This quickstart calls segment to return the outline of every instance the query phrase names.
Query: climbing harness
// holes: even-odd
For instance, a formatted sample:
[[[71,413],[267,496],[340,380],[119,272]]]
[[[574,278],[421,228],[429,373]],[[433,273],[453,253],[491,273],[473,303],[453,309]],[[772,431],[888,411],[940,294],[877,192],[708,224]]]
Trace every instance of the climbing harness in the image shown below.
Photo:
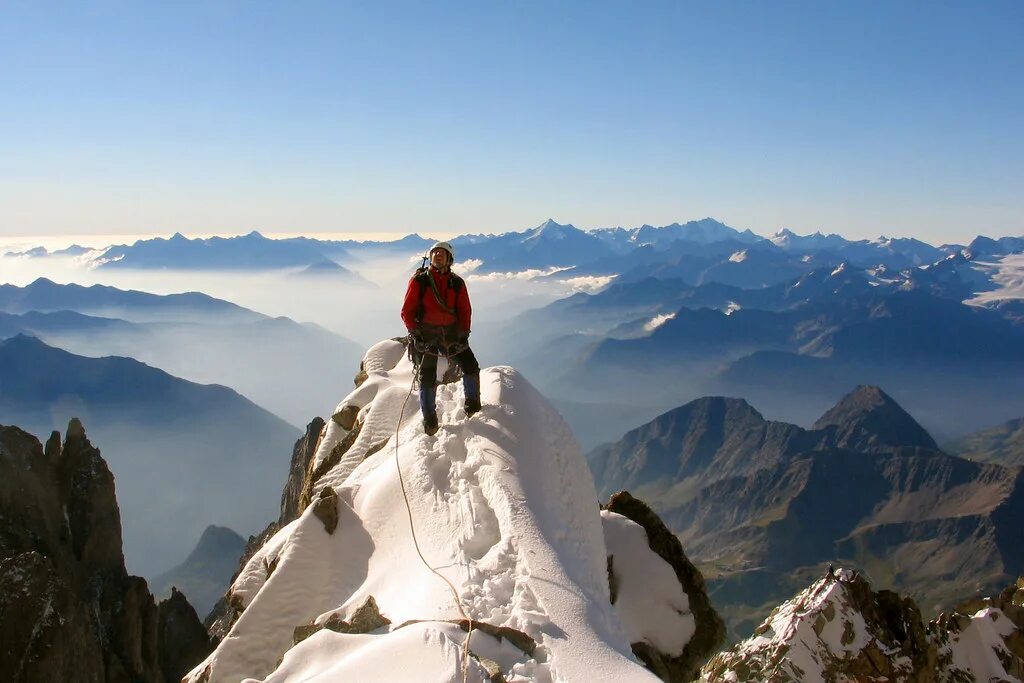
[[[421,561],[426,568],[442,580],[447,585],[462,616],[466,622],[468,631],[464,643],[462,675],[463,673],[463,683],[468,683],[468,665],[470,653],[470,642],[474,626],[463,606],[457,590],[449,579],[432,567],[426,559],[421,551],[416,533],[409,500],[399,461],[399,437],[402,419],[409,399],[412,394],[415,379],[418,375],[420,361],[429,350],[424,349],[419,356],[419,360],[414,360],[413,377],[414,381],[410,383],[410,387],[399,414],[395,434],[395,463],[407,512],[410,530],[416,551]],[[413,341],[410,337],[410,350],[413,345]]]

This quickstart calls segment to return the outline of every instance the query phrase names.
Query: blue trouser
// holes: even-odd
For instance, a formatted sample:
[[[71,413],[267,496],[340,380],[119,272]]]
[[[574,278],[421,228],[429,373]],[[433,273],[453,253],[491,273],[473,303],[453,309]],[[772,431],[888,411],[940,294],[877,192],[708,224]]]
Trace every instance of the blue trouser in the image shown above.
[[[436,414],[437,354],[429,352],[422,354],[419,371],[421,412],[424,416]],[[479,365],[471,349],[468,347],[450,357],[461,369],[463,373],[463,384],[466,400],[480,402],[480,393]]]

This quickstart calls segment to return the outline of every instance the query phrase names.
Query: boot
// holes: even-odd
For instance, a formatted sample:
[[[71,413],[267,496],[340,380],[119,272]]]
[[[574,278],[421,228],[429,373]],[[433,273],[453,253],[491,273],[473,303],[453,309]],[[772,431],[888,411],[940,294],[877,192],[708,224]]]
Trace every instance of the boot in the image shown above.
[[[433,436],[439,429],[439,422],[436,413],[436,386],[421,386],[420,391],[420,404],[423,417],[424,431],[427,435]]]
[[[464,375],[463,380],[465,399],[465,410],[467,418],[480,411],[481,407],[480,396],[480,380],[479,373],[469,375]]]

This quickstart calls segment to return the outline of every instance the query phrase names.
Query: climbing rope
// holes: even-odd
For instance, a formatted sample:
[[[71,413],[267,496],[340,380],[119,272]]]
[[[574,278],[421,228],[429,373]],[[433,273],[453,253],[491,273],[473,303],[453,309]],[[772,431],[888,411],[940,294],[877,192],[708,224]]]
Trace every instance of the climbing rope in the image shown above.
[[[467,625],[467,635],[464,642],[462,667],[463,683],[468,683],[468,665],[470,653],[470,641],[473,630],[473,623],[464,608],[457,590],[449,579],[432,567],[424,556],[419,545],[411,511],[411,507],[399,461],[399,437],[401,424],[408,401],[411,396],[422,358],[429,350],[424,350],[418,360],[414,360],[413,379],[397,420],[395,438],[395,463],[407,512],[409,525],[416,552],[424,566],[447,585],[461,614]],[[414,342],[410,340],[410,346]]]

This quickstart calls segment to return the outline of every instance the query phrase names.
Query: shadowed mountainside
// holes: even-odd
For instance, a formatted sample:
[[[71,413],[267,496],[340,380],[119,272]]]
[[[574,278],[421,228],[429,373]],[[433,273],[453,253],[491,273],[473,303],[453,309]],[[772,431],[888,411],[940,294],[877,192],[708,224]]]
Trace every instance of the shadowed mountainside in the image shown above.
[[[121,507],[125,512],[125,551],[132,571],[153,575],[183,558],[203,529],[215,521],[246,531],[261,528],[274,512],[273,500],[287,464],[283,459],[299,431],[224,386],[193,384],[128,358],[84,358],[48,346],[33,337],[18,336],[0,342],[0,377],[4,377],[0,400],[0,422],[19,424],[36,433],[47,433],[70,415],[80,415],[96,439],[103,439],[110,468],[118,478]],[[236,501],[230,492],[240,485],[257,494]]]
[[[602,493],[626,487],[648,500],[704,570],[714,599],[736,635],[751,627],[762,612],[829,561],[842,561],[870,573],[875,582],[911,593],[931,613],[963,594],[965,588],[992,590],[1024,570],[1024,552],[1015,538],[1024,518],[1024,478],[1020,469],[971,462],[938,452],[931,437],[889,397],[875,387],[858,387],[809,430],[785,423],[767,421],[744,400],[719,398],[700,399],[668,413],[587,455]]]

